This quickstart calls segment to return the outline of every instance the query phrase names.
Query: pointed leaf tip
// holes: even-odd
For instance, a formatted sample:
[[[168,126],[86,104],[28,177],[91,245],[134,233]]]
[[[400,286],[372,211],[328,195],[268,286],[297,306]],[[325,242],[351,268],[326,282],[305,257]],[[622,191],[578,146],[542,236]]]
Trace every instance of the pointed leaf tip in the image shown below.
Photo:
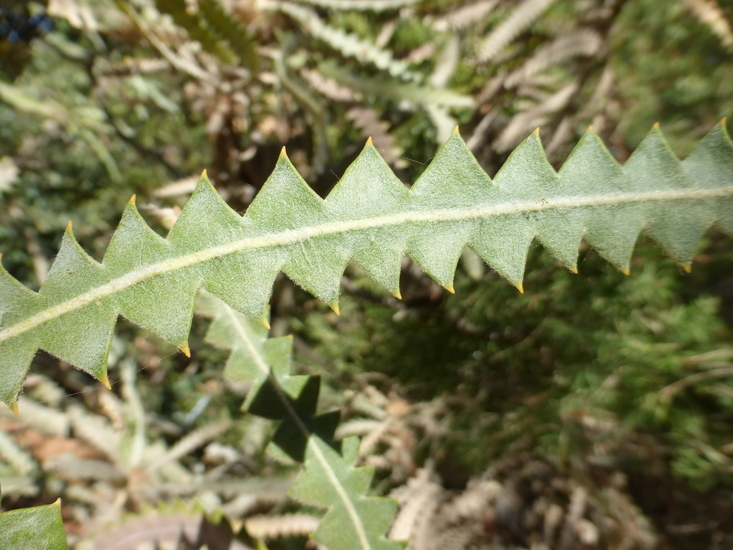
[[[520,293],[520,294],[524,294],[523,282],[519,282],[514,285],[517,288]]]
[[[112,389],[110,381],[107,372],[103,372],[98,376],[98,380],[104,385],[107,390],[111,390]]]
[[[340,316],[340,311],[338,303],[334,303],[332,304],[328,304],[337,316]]]
[[[133,194],[129,200],[127,204],[127,206],[135,206],[136,200],[136,194]]]
[[[371,135],[367,140],[364,148],[373,147],[373,141]]]
[[[278,161],[287,160],[288,158],[285,146],[284,145],[281,149],[280,155],[279,156]]]
[[[18,402],[16,401],[15,401],[9,405],[9,406],[15,417],[19,417],[19,409]]]
[[[691,273],[692,269],[692,268],[691,264],[684,264],[683,263],[682,268],[687,274]]]
[[[538,126],[532,133],[532,135],[539,136],[540,132],[540,128]]]
[[[190,348],[187,342],[180,348],[180,351],[188,358],[192,357],[191,356]]]
[[[592,124],[588,126],[587,131],[589,133],[590,133],[594,132],[594,128]]]
[[[630,271],[629,268],[625,268],[621,269],[621,271],[624,275],[628,276],[630,275]]]
[[[402,296],[400,291],[399,289],[395,291],[394,290],[393,294],[398,300],[402,300]]]
[[[454,294],[455,294],[455,290],[453,284],[451,283],[444,285],[444,287],[449,293]]]
[[[453,130],[452,133],[453,136],[460,136],[459,126],[457,125],[455,125]]]
[[[203,179],[208,179],[208,174],[206,169],[203,169],[200,178]]]
[[[570,266],[569,269],[573,274],[578,274],[578,270],[577,266]]]
[[[655,122],[652,128],[655,130],[658,130],[660,128],[660,124],[659,122]]]
[[[67,222],[66,232],[69,233],[73,233],[73,225],[71,220],[69,220],[68,224]]]
[[[265,329],[270,330],[271,328],[270,324],[268,320],[263,318],[263,319],[260,320],[260,323]]]

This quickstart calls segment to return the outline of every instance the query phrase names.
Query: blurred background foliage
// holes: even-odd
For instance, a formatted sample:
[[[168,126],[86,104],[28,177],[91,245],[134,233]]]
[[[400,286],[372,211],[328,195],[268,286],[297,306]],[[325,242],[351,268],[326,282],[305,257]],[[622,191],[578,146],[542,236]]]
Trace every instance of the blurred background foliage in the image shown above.
[[[243,213],[268,176],[283,144],[305,179],[324,197],[370,137],[403,182],[413,183],[456,124],[487,173],[495,175],[513,148],[539,125],[550,162],[558,168],[591,123],[621,163],[658,120],[674,151],[683,158],[720,118],[733,114],[733,2],[726,0],[62,0],[32,2],[0,1],[0,249],[4,267],[33,289],[43,281],[69,218],[83,247],[100,260],[125,203],[134,192],[150,224],[165,235],[205,167],[229,205]],[[410,548],[590,548],[719,549],[733,547],[733,345],[733,242],[712,229],[702,244],[692,274],[685,274],[648,241],[640,243],[630,278],[617,272],[590,250],[581,249],[580,275],[571,275],[538,246],[531,250],[523,296],[466,250],[450,296],[405,259],[401,302],[389,297],[353,265],[345,275],[340,318],[283,278],[277,281],[271,305],[274,335],[294,334],[299,370],[323,376],[323,407],[341,407],[345,418],[339,433],[362,435],[361,461],[377,467],[376,491],[396,497],[402,506],[391,535],[411,538]],[[0,413],[0,472],[4,509],[50,502],[62,495],[69,540],[105,548],[106,525],[126,517],[128,533],[155,525],[220,520],[248,544],[266,540],[269,548],[302,548],[318,519],[285,497],[291,471],[261,453],[273,427],[238,412],[247,388],[220,380],[224,354],[203,343],[207,320],[199,321],[191,337],[192,359],[122,322],[112,358],[113,392],[97,388],[89,378],[48,356],[39,356],[20,405],[21,419]],[[208,539],[208,548],[229,548],[231,536]]]

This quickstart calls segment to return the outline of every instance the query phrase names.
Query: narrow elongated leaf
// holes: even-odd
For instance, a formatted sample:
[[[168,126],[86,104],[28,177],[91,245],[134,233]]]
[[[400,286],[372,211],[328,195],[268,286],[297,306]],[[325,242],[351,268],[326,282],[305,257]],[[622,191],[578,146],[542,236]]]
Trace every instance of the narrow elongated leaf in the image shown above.
[[[304,468],[290,492],[292,496],[310,504],[329,508],[314,535],[315,539],[330,549],[377,550],[399,550],[405,547],[403,543],[388,539],[383,535],[393,522],[397,508],[397,502],[389,498],[365,496],[373,475],[373,469],[369,467],[355,467],[359,442],[357,438],[350,438],[344,441],[342,455],[316,436],[309,439]]]
[[[709,133],[691,156],[680,164],[656,126],[624,166],[619,166],[596,135],[589,130],[557,174],[547,162],[537,132],[518,146],[492,182],[480,167],[456,131],[410,191],[404,188],[370,142],[324,201],[311,190],[283,153],[266,183],[243,218],[226,206],[205,175],[166,240],[158,236],[144,223],[131,199],[101,264],[86,255],[68,228],[52,271],[39,293],[33,293],[0,269],[0,400],[14,402],[36,349],[44,349],[106,381],[106,353],[117,316],[122,315],[188,352],[187,338],[197,289],[206,287],[236,309],[255,319],[265,319],[272,282],[280,271],[337,310],[340,280],[349,259],[355,260],[377,281],[399,296],[399,267],[403,254],[407,253],[432,277],[451,291],[456,263],[466,245],[521,290],[528,246],[536,239],[575,272],[578,246],[584,238],[620,270],[628,272],[634,244],[643,229],[687,269],[701,234],[712,223],[733,234],[733,147],[722,123]],[[291,390],[299,396],[301,382],[295,377]]]
[[[339,420],[338,412],[316,414],[320,379],[312,376],[294,376],[290,374],[292,339],[288,337],[266,339],[266,329],[237,312],[213,295],[203,292],[197,304],[197,313],[214,318],[205,338],[208,343],[231,351],[225,371],[226,377],[253,382],[244,406],[248,412],[280,422],[270,448],[274,455],[305,463],[290,493],[293,497],[306,503],[328,509],[314,535],[317,541],[332,550],[400,550],[403,545],[384,536],[395,516],[396,502],[390,499],[366,496],[373,473],[371,468],[355,467],[358,454],[358,439],[352,438],[341,443],[334,441],[334,432]]]

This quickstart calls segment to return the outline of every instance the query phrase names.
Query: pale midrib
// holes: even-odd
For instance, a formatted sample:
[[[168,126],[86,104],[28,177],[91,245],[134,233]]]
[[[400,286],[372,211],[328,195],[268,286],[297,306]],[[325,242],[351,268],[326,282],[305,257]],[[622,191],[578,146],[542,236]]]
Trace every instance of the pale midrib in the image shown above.
[[[265,359],[254,344],[243,326],[230,307],[225,305],[227,313],[238,336],[254,359],[255,365],[262,375],[272,380],[272,384],[281,402],[287,411],[288,415],[293,419],[311,448],[314,456],[319,463],[337,493],[353,524],[361,546],[365,550],[370,548],[365,528],[348,494],[343,487],[322,451],[312,439],[310,432],[285,394],[282,387],[274,376]]]
[[[493,216],[526,212],[636,203],[710,199],[733,196],[733,186],[714,189],[692,190],[687,189],[659,191],[642,193],[622,193],[602,196],[588,197],[555,198],[547,199],[539,197],[533,203],[517,202],[495,205],[484,205],[476,207],[420,211],[410,211],[354,220],[327,222],[316,226],[300,228],[267,235],[234,241],[167,260],[127,274],[36,314],[21,322],[0,331],[0,342],[9,340],[52,320],[133,286],[148,279],[208,261],[223,256],[247,250],[272,248],[289,245],[322,236],[403,224],[427,222],[447,222],[487,218]]]

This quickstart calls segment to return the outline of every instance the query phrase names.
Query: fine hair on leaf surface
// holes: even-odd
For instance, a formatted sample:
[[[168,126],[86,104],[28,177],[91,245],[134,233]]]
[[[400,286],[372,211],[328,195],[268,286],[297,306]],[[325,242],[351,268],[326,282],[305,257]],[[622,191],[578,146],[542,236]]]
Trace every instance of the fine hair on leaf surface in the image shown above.
[[[590,130],[581,140],[558,173],[547,163],[537,132],[522,142],[492,181],[480,167],[456,131],[409,191],[392,173],[370,141],[325,200],[319,198],[302,179],[283,152],[267,182],[243,217],[230,209],[217,194],[205,175],[165,240],[148,227],[131,199],[101,263],[88,256],[77,242],[70,224],[48,278],[37,294],[4,272],[0,272],[0,358],[0,399],[13,404],[35,353],[40,348],[106,381],[107,355],[117,317],[121,315],[189,353],[188,338],[196,293],[202,286],[251,318],[265,321],[272,283],[280,271],[337,311],[341,276],[349,261],[356,261],[378,283],[398,297],[401,259],[407,253],[427,274],[451,291],[456,264],[464,247],[469,246],[494,269],[521,290],[528,246],[536,239],[573,272],[577,271],[578,245],[584,239],[624,273],[630,269],[630,257],[639,234],[644,230],[688,270],[700,236],[713,222],[726,232],[733,232],[733,148],[722,122],[706,136],[692,155],[679,163],[656,126],[623,167],[617,164],[598,137]]]

